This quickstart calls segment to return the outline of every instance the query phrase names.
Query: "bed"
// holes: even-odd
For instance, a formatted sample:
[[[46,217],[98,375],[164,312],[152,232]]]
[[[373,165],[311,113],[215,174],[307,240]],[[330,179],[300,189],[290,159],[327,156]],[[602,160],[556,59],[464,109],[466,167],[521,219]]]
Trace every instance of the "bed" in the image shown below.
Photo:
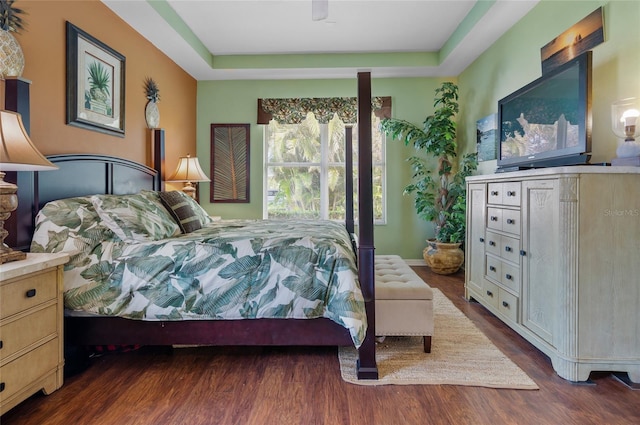
[[[360,295],[363,309],[362,326],[347,326],[335,317],[322,317],[302,318],[299,313],[287,318],[264,318],[262,313],[239,321],[237,316],[221,316],[208,320],[202,317],[194,318],[186,314],[178,320],[168,314],[166,320],[160,320],[161,315],[156,315],[154,320],[132,320],[135,310],[129,317],[65,314],[65,339],[67,344],[80,345],[161,345],[186,344],[229,345],[357,345],[360,358],[355,366],[359,379],[377,379],[378,373],[375,357],[374,263],[372,198],[371,193],[371,138],[370,127],[371,106],[370,75],[361,72],[358,76],[359,160],[359,224],[356,273],[361,289]],[[19,239],[33,234],[33,224],[38,213],[47,203],[70,198],[79,198],[95,206],[100,204],[100,198],[118,195],[149,194],[162,192],[163,161],[163,138],[153,138],[153,168],[124,159],[98,155],[52,155],[47,158],[61,169],[46,173],[33,172],[33,191],[22,190],[20,204],[30,206],[32,215],[18,227]],[[219,231],[222,225],[213,223],[196,232]],[[184,235],[178,238],[183,243],[192,236]],[[313,310],[313,305],[305,305],[302,309]],[[143,242],[152,246],[157,242],[152,240]],[[353,224],[348,222],[345,227],[351,231]],[[237,222],[237,227],[243,227],[249,224]],[[347,219],[352,221],[353,214],[348,212]],[[357,318],[346,322],[358,322]]]

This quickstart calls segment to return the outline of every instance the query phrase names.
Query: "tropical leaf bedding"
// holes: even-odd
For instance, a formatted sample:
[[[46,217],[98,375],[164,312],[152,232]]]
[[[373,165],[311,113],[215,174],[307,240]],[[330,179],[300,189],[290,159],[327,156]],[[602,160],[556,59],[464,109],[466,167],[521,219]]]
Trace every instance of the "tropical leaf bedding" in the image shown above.
[[[49,202],[38,214],[31,252],[69,252],[71,259],[65,268],[65,307],[71,310],[143,320],[227,320],[261,318],[328,318],[349,329],[355,346],[359,347],[365,337],[366,317],[362,295],[357,277],[355,254],[348,234],[342,224],[329,221],[294,220],[229,220],[213,222],[200,210],[203,227],[191,233],[181,234],[170,214],[154,208],[162,207],[157,192],[144,192],[136,195],[97,195]],[[135,216],[145,223],[136,222]]]

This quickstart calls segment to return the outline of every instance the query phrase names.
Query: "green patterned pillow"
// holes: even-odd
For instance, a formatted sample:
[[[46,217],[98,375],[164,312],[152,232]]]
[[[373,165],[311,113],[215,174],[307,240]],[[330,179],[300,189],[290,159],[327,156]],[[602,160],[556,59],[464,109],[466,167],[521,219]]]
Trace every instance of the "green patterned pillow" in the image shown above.
[[[105,225],[124,241],[129,242],[144,242],[165,239],[181,233],[179,227],[165,208],[160,203],[155,202],[140,194],[133,195],[93,195],[91,200],[98,215]]]
[[[190,233],[203,227],[202,226],[200,218],[196,215],[191,206],[178,191],[170,191],[168,192],[159,192],[160,199],[169,212],[177,222],[183,233]]]

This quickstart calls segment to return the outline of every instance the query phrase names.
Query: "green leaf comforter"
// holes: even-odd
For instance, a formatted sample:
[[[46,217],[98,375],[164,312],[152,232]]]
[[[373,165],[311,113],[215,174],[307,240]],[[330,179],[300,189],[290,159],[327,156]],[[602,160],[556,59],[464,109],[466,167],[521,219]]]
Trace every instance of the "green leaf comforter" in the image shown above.
[[[349,329],[355,346],[359,347],[365,337],[366,317],[363,299],[357,276],[355,256],[349,236],[342,224],[329,221],[301,221],[239,220],[211,222],[195,232],[162,238],[135,238],[124,241],[114,233],[95,211],[96,199],[82,197],[51,202],[38,214],[31,252],[70,252],[71,258],[65,269],[65,307],[72,310],[144,320],[174,320],[280,318],[311,318],[326,317]]]

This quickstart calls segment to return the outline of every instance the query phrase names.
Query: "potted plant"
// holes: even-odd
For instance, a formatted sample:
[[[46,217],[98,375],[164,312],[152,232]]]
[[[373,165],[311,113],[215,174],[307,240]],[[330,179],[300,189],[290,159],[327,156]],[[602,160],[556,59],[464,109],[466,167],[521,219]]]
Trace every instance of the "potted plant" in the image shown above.
[[[453,164],[457,157],[456,130],[457,126],[454,118],[459,109],[458,102],[458,86],[451,82],[445,82],[435,90],[436,94],[434,101],[435,112],[424,120],[422,128],[405,120],[391,118],[383,120],[381,128],[395,139],[402,140],[407,146],[411,145],[423,155],[412,155],[407,160],[411,165],[413,173],[413,182],[404,188],[404,194],[414,194],[414,206],[419,217],[434,223],[436,239],[427,241],[428,245],[423,252],[426,263],[437,273],[448,274],[456,272],[464,261],[464,255],[460,247],[465,237],[466,211],[466,191],[465,180],[477,167],[477,155],[473,153],[462,156],[457,164]],[[432,173],[429,157],[437,159],[437,169]]]

